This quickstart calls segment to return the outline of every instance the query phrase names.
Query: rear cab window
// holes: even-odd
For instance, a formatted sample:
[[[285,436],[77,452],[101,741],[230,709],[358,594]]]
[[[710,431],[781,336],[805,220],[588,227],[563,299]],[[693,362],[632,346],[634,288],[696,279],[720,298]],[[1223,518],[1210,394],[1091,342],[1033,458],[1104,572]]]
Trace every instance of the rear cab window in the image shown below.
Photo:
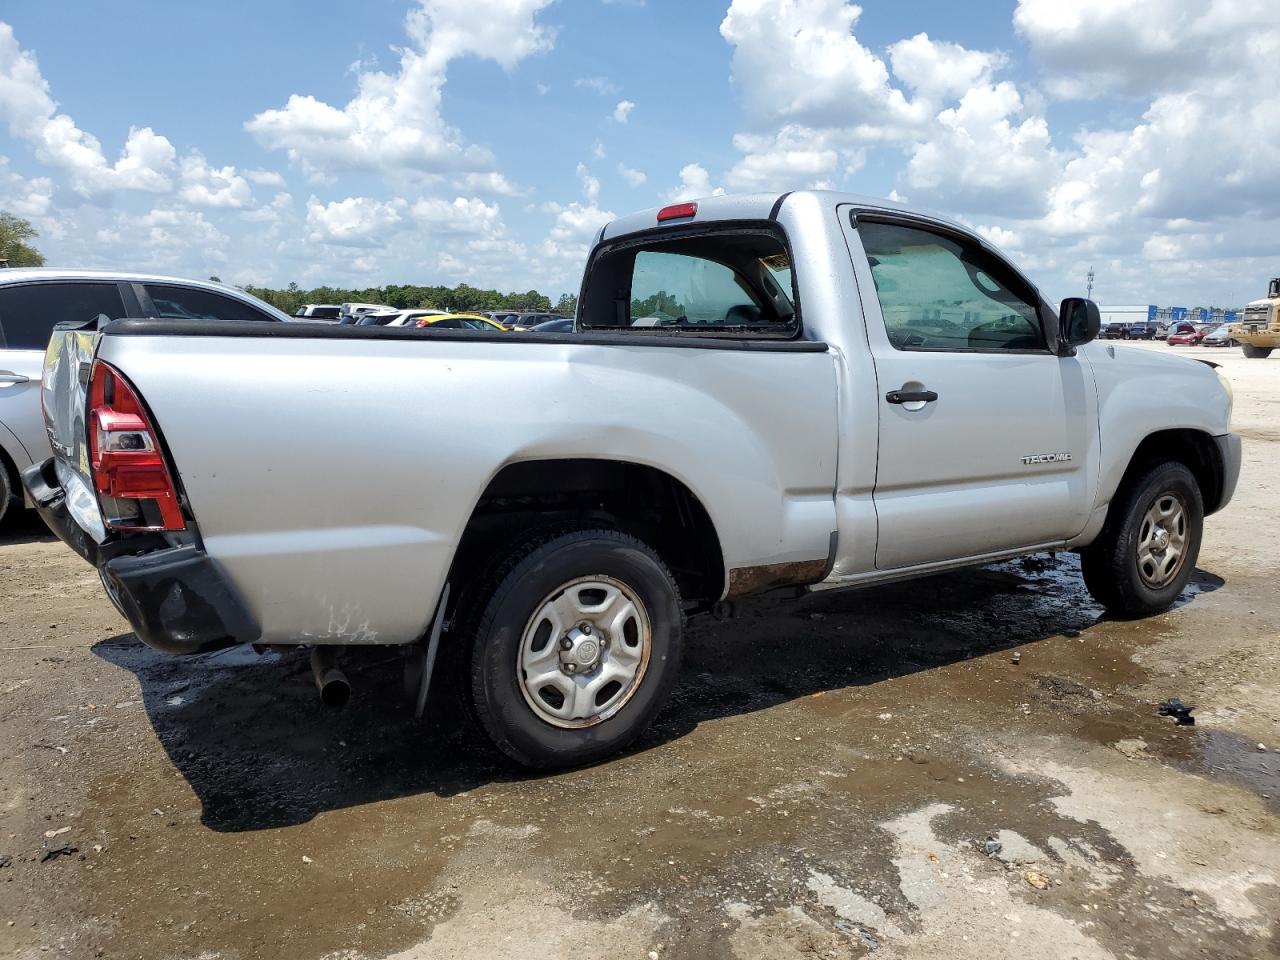
[[[663,231],[626,239],[600,247],[589,267],[579,322],[584,330],[753,338],[794,338],[800,333],[801,323],[789,249],[782,231],[773,223],[749,223],[675,232]]]
[[[118,285],[111,282],[50,281],[0,286],[0,348],[43,351],[48,344],[54,325],[65,322],[84,323],[103,316],[112,321],[127,316]]]

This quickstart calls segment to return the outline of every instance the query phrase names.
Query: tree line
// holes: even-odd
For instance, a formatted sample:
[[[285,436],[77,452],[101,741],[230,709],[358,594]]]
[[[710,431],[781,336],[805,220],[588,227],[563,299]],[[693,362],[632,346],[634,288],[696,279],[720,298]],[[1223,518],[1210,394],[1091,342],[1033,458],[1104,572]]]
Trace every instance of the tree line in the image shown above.
[[[324,286],[305,290],[293,282],[283,289],[249,286],[243,289],[292,316],[303,304],[339,304],[347,302],[380,303],[399,309],[437,309],[455,313],[481,312],[505,310],[528,312],[551,312],[553,305],[550,298],[536,290],[503,293],[495,289],[479,289],[464,283],[456,286],[396,284],[358,289],[350,289]],[[564,294],[555,305],[555,312],[571,317],[576,310],[577,296]]]

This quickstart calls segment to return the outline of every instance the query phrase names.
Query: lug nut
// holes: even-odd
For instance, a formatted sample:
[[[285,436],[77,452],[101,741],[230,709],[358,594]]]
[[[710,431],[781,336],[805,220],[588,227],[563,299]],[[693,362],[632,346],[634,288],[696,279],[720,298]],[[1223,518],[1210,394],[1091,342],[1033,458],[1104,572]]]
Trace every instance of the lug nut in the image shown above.
[[[567,636],[562,639],[560,643],[561,649],[566,650],[571,649],[572,645],[572,640]]]
[[[564,668],[567,673],[574,673],[576,668],[574,664],[570,663],[564,665]]]
[[[585,635],[591,635],[592,631],[591,624],[587,623],[583,623],[580,628],[581,633]]]

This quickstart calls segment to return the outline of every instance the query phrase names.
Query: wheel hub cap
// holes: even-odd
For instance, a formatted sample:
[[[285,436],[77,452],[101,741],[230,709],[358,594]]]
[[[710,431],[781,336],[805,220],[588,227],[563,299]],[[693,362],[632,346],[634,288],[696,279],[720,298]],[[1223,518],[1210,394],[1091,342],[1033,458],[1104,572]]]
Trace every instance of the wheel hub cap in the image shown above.
[[[557,727],[576,728],[597,724],[616,714],[635,694],[647,668],[652,641],[649,617],[640,598],[628,585],[603,575],[573,579],[546,597],[526,625],[518,654],[517,669],[523,698],[539,718]]]
[[[1154,589],[1165,587],[1175,579],[1182,569],[1188,546],[1188,530],[1187,511],[1179,494],[1165,493],[1156,497],[1144,515],[1138,531],[1137,558],[1138,573],[1145,584]]]
[[[571,629],[565,636],[561,646],[560,660],[563,666],[574,668],[567,672],[584,672],[595,668],[598,664],[602,648],[603,638],[597,635],[587,623]]]

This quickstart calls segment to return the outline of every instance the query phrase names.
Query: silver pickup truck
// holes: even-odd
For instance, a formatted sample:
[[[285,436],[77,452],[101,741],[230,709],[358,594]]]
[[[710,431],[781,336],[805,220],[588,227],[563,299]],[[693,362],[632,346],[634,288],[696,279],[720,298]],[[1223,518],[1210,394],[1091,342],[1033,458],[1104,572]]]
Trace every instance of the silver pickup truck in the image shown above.
[[[437,648],[451,650],[485,731],[515,761],[544,768],[586,763],[624,747],[651,720],[674,684],[686,616],[765,591],[864,586],[1041,551],[1079,550],[1088,590],[1117,615],[1141,615],[1167,608],[1186,585],[1197,558],[1204,517],[1227,504],[1239,475],[1240,441],[1230,433],[1231,389],[1209,364],[1096,342],[1098,308],[1078,298],[1054,307],[995,249],[963,226],[894,204],[828,192],[710,198],[628,216],[600,230],[585,270],[574,332],[547,335],[289,324],[132,320],[54,332],[46,360],[43,403],[55,457],[25,473],[26,490],[56,533],[100,569],[107,590],[143,641],[163,651],[188,654],[234,643],[310,645],[322,655],[349,644],[411,645],[421,652],[424,698]]]

